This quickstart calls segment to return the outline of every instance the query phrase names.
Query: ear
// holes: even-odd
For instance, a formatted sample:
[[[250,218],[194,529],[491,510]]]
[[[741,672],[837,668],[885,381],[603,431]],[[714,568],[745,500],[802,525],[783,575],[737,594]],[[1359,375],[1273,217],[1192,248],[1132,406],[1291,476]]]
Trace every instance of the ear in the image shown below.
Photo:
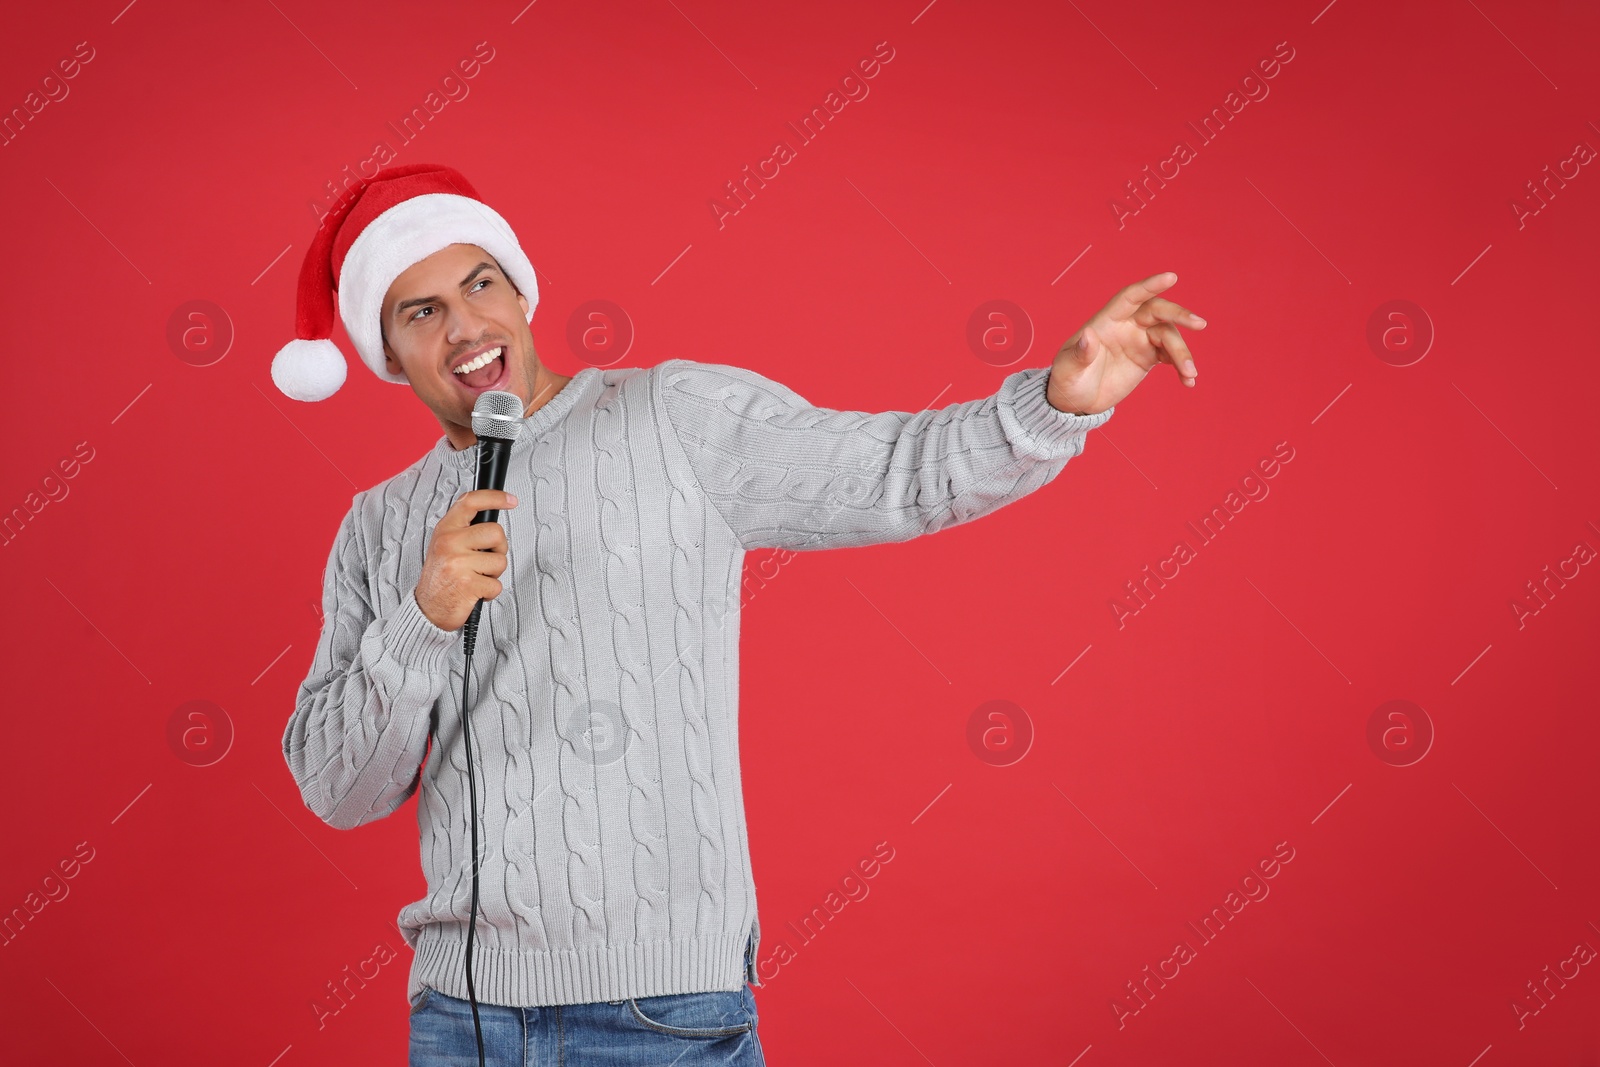
[[[390,373],[405,378],[405,372],[398,358],[391,348],[385,335],[383,339],[383,345],[386,368]]]
[[[522,310],[523,315],[526,320],[529,308],[528,299],[519,290],[517,293],[517,299]]]

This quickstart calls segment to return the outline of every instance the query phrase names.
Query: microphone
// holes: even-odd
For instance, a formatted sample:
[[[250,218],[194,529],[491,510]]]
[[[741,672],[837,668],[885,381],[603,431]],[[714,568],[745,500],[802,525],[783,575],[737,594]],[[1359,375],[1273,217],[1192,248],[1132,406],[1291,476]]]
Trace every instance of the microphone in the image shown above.
[[[522,399],[512,392],[491,390],[480,394],[476,400],[472,418],[472,428],[478,440],[476,489],[503,490],[512,446],[520,430],[524,408]],[[479,618],[484,600],[479,598],[463,628],[465,660],[461,707],[462,741],[465,752],[470,815],[472,882],[465,961],[466,979],[474,1025],[479,1067],[485,1065],[485,1051],[475,991],[473,956],[476,923],[479,909],[478,822],[468,707],[468,685]],[[469,524],[498,521],[499,509],[479,511]]]
[[[472,416],[472,428],[478,439],[476,489],[503,490],[512,446],[521,428],[524,404],[520,397],[508,391],[492,390],[481,393],[477,398]],[[468,656],[472,655],[479,619],[484,602],[481,598],[474,607],[464,627],[465,651]],[[478,511],[470,524],[499,521],[499,509]]]

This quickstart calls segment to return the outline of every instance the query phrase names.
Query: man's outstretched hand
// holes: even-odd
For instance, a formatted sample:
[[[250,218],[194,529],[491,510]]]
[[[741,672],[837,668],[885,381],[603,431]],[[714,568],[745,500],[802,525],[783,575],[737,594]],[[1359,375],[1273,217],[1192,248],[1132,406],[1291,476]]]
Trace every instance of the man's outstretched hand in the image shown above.
[[[1169,271],[1127,286],[1065,343],[1053,361],[1047,386],[1047,401],[1057,410],[1082,415],[1102,413],[1128,395],[1157,363],[1173,364],[1185,386],[1194,387],[1196,371],[1192,356],[1178,328],[1178,323],[1201,330],[1207,324],[1203,318],[1158,295],[1176,283],[1177,275]]]

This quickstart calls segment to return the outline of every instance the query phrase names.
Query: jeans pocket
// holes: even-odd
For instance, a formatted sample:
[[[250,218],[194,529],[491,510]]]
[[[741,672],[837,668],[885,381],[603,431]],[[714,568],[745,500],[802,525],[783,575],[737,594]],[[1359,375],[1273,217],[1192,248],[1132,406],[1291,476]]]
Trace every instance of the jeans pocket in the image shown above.
[[[753,1028],[754,1022],[742,991],[714,991],[628,999],[627,1003],[633,1018],[641,1025],[657,1032],[688,1038],[717,1038],[749,1033]]]
[[[427,987],[423,987],[420,992],[410,999],[410,1007],[409,1016],[414,1017],[424,1009],[429,1001],[432,990]]]

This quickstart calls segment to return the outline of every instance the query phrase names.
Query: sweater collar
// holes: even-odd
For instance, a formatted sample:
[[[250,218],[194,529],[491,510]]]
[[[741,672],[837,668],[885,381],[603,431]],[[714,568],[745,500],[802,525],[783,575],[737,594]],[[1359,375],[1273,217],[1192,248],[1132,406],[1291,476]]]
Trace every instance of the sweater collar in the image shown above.
[[[513,443],[513,454],[529,446],[567,415],[580,399],[601,376],[602,368],[591,366],[581,370],[547,402],[523,420],[517,437]],[[433,456],[445,466],[462,470],[476,469],[477,449],[471,446],[457,451],[446,436],[441,435],[433,449]]]

